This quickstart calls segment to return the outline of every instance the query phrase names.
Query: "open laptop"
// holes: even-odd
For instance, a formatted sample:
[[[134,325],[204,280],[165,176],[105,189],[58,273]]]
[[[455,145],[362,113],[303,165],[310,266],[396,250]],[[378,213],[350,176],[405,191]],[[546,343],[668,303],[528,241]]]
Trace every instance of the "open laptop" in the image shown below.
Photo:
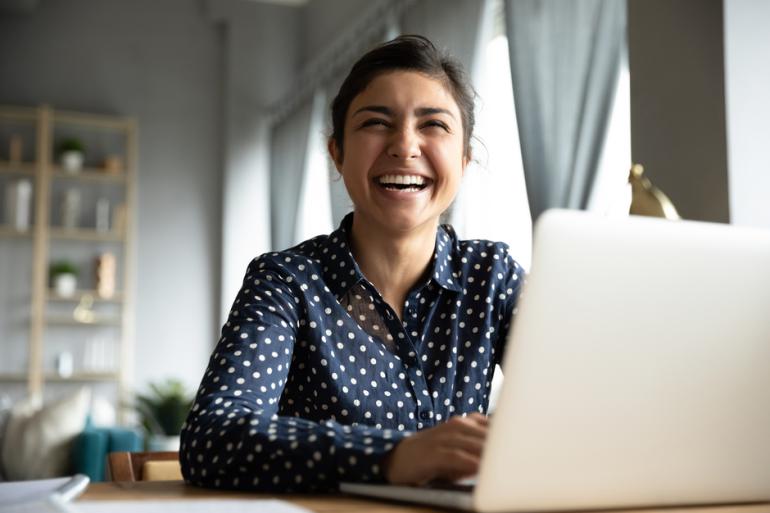
[[[769,501],[770,497],[770,232],[706,223],[639,218],[608,219],[576,211],[548,211],[536,224],[532,270],[523,291],[503,364],[504,382],[487,439],[476,485],[463,491],[386,485],[342,484],[341,491],[487,512],[597,509]]]

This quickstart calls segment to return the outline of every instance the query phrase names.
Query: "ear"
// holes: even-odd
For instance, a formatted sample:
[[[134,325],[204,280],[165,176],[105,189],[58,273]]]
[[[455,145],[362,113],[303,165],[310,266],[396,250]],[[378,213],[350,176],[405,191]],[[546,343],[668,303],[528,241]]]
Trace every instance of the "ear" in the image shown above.
[[[470,154],[465,154],[462,159],[462,169],[461,176],[464,177],[466,170],[468,166],[471,161],[471,157]]]
[[[341,153],[339,149],[335,140],[331,137],[328,139],[327,148],[330,156],[338,172],[341,173],[342,157]]]

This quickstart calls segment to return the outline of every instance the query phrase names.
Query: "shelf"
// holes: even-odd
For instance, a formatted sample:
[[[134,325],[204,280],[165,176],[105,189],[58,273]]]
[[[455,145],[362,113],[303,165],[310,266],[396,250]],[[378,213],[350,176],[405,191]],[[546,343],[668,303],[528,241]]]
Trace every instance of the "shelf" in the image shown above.
[[[28,376],[26,374],[12,373],[0,373],[0,382],[25,382],[28,380]]]
[[[2,104],[0,107],[0,119],[14,121],[27,121],[33,123],[37,122],[38,108],[13,106]]]
[[[88,182],[111,182],[125,186],[127,174],[124,170],[118,173],[111,173],[99,168],[85,168],[78,172],[74,173],[65,171],[58,167],[53,167],[52,175],[55,179],[68,180],[74,180]]]
[[[126,118],[117,118],[113,116],[97,114],[86,114],[78,112],[74,112],[57,110],[52,113],[52,118],[54,123],[86,126],[90,128],[111,131],[115,130],[127,132],[134,127],[134,123],[132,119]]]
[[[94,241],[109,241],[122,242],[123,237],[121,233],[113,231],[107,232],[100,232],[93,229],[85,229],[81,228],[77,229],[67,229],[50,227],[50,239],[69,240]]]
[[[0,225],[0,237],[9,237],[28,238],[32,238],[33,231],[31,227],[26,231],[20,231],[16,229],[6,225]]]
[[[92,322],[82,322],[77,320],[72,317],[48,317],[46,320],[46,324],[50,325],[69,326],[85,326],[89,327],[120,326],[122,320],[118,317],[98,317]]]
[[[44,379],[47,381],[60,383],[65,382],[87,382],[110,381],[119,381],[119,374],[115,372],[103,372],[99,373],[89,372],[81,372],[79,373],[75,373],[68,377],[62,377],[54,374],[46,375]]]
[[[111,381],[117,381],[121,378],[117,372],[81,372],[75,373],[68,377],[64,377],[54,374],[46,374],[43,380],[53,382],[88,382]],[[29,375],[21,373],[9,373],[7,374],[0,374],[0,382],[26,382]]]
[[[14,163],[7,161],[0,161],[0,174],[18,175],[34,177],[35,172],[35,163],[28,162]]]
[[[73,302],[80,302],[84,296],[91,296],[95,303],[118,303],[123,301],[122,293],[116,292],[111,298],[106,298],[99,296],[97,290],[81,290],[77,291],[71,296],[61,296],[57,294],[52,290],[48,290],[47,295],[47,299],[50,301]]]

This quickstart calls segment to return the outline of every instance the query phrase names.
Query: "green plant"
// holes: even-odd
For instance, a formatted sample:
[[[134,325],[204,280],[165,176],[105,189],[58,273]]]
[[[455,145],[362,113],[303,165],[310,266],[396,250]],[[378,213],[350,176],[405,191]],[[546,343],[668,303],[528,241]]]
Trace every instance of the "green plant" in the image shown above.
[[[60,261],[54,262],[50,265],[50,274],[51,278],[55,277],[62,274],[72,274],[77,276],[78,270],[76,266],[71,262],[64,260]]]
[[[68,138],[63,140],[59,143],[58,150],[60,155],[63,153],[70,151],[75,151],[80,153],[84,153],[85,151],[83,143],[77,138]]]
[[[137,394],[136,403],[136,408],[142,419],[142,424],[148,433],[156,435],[179,435],[184,422],[192,404],[192,399],[186,391],[184,386],[178,379],[169,379],[161,383],[149,383],[150,394]]]

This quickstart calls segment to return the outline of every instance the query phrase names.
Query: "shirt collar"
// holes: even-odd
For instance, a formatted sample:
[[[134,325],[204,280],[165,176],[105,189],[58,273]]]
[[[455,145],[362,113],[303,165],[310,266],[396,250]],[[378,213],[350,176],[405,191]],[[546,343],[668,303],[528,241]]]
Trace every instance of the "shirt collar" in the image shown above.
[[[453,258],[453,253],[456,255],[457,238],[451,225],[440,225],[437,231],[433,262],[432,263],[431,277],[437,284],[446,289],[458,292],[463,290],[459,283],[461,278],[459,267],[460,263],[458,258]]]
[[[342,220],[339,227],[328,236],[326,246],[322,250],[323,271],[326,284],[339,301],[350,289],[365,278],[353,256],[350,247],[350,236],[352,225],[353,213],[349,213]]]
[[[355,285],[365,278],[353,256],[350,247],[350,235],[352,227],[353,213],[349,213],[341,222],[339,228],[330,234],[327,240],[326,247],[322,249],[323,255],[325,281],[330,290],[339,300]],[[445,289],[459,292],[463,289],[459,284],[459,260],[451,258],[457,242],[455,233],[450,225],[440,225],[437,230],[435,248],[428,281],[432,280]]]

